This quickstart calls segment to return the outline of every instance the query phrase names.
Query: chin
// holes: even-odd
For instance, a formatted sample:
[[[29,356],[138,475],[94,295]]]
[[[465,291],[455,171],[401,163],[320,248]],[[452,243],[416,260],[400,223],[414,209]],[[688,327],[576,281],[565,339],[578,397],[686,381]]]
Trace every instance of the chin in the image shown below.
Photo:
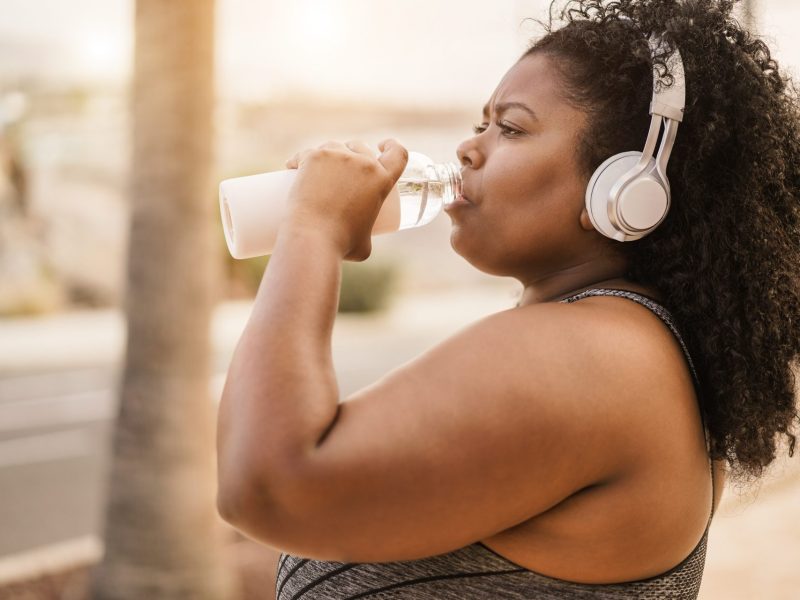
[[[490,275],[497,276],[512,276],[498,261],[492,261],[489,253],[484,250],[470,246],[463,237],[459,235],[458,227],[454,227],[450,236],[450,244],[454,251],[474,267],[479,270]]]

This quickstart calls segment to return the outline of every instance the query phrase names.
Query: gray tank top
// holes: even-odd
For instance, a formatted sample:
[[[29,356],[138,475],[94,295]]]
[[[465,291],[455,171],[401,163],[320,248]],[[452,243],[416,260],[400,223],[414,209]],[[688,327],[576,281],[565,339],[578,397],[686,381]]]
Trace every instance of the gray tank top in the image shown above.
[[[314,560],[285,554],[279,555],[276,585],[276,600],[352,600],[364,598],[380,599],[448,600],[487,599],[536,600],[597,598],[602,599],[696,599],[699,591],[705,560],[707,536],[713,510],[712,500],[711,514],[702,537],[688,556],[668,571],[650,578],[616,584],[583,584],[552,578],[520,566],[492,550],[479,541],[454,551],[417,560],[377,563],[347,563]],[[700,392],[699,380],[686,346],[669,312],[652,298],[624,290],[592,288],[559,301],[570,303],[589,296],[606,295],[628,298],[648,308],[660,318],[676,337],[685,355],[692,374],[698,399]],[[710,464],[713,490],[713,463]]]

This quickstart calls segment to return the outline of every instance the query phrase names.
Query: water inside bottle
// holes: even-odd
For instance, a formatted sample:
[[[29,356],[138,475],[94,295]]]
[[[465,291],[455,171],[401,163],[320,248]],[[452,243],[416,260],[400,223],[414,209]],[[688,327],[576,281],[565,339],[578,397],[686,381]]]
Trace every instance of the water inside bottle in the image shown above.
[[[444,188],[444,184],[440,181],[425,179],[402,178],[397,183],[400,200],[400,230],[421,226],[426,224],[433,220],[440,211],[442,206]]]

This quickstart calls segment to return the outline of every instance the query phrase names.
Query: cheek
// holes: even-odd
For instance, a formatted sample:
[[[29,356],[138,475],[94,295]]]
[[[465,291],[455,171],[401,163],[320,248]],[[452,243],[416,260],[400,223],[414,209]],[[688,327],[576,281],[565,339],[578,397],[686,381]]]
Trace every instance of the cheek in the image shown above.
[[[569,160],[560,160],[553,154],[545,155],[517,152],[493,161],[492,167],[484,170],[481,185],[482,194],[480,206],[461,215],[453,221],[451,232],[451,244],[454,250],[478,268],[491,273],[503,270],[501,265],[518,265],[537,256],[555,251],[566,244],[571,244],[571,229],[578,230],[580,210],[583,205],[584,188]]]
[[[485,252],[499,260],[503,257],[513,263],[524,261],[525,257],[534,257],[543,253],[558,252],[560,248],[574,244],[574,235],[581,233],[580,218],[584,191],[580,183],[566,168],[554,165],[549,169],[545,169],[528,175],[519,187],[507,187],[506,195],[492,198],[497,201],[486,206],[481,229],[486,234],[482,244]]]
[[[498,173],[491,180],[487,177],[485,204],[481,206],[486,226],[498,235],[508,236],[509,241],[513,240],[515,233],[521,230],[532,230],[556,226],[563,217],[566,206],[574,203],[575,189],[563,166],[552,160],[539,162],[533,169],[530,165],[521,165],[502,174]]]
[[[542,138],[533,148],[529,146],[509,147],[507,152],[492,157],[492,164],[488,165],[482,182],[484,191],[489,196],[516,202],[540,201],[550,197],[561,188],[574,182],[576,173],[572,165],[572,158],[564,147],[562,139],[557,143],[549,139]]]

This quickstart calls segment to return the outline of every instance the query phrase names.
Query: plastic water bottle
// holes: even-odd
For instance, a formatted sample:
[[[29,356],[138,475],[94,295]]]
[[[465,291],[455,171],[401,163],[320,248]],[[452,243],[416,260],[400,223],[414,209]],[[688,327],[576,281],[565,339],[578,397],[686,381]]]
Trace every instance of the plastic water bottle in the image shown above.
[[[297,173],[296,168],[224,180],[219,185],[219,195],[222,223],[229,252],[237,260],[270,254],[274,247],[279,227],[285,216],[289,190]],[[422,226],[432,221],[443,209],[461,195],[461,170],[455,163],[435,163],[425,155],[410,151],[408,163],[400,178],[383,203],[372,231],[372,235]]]

